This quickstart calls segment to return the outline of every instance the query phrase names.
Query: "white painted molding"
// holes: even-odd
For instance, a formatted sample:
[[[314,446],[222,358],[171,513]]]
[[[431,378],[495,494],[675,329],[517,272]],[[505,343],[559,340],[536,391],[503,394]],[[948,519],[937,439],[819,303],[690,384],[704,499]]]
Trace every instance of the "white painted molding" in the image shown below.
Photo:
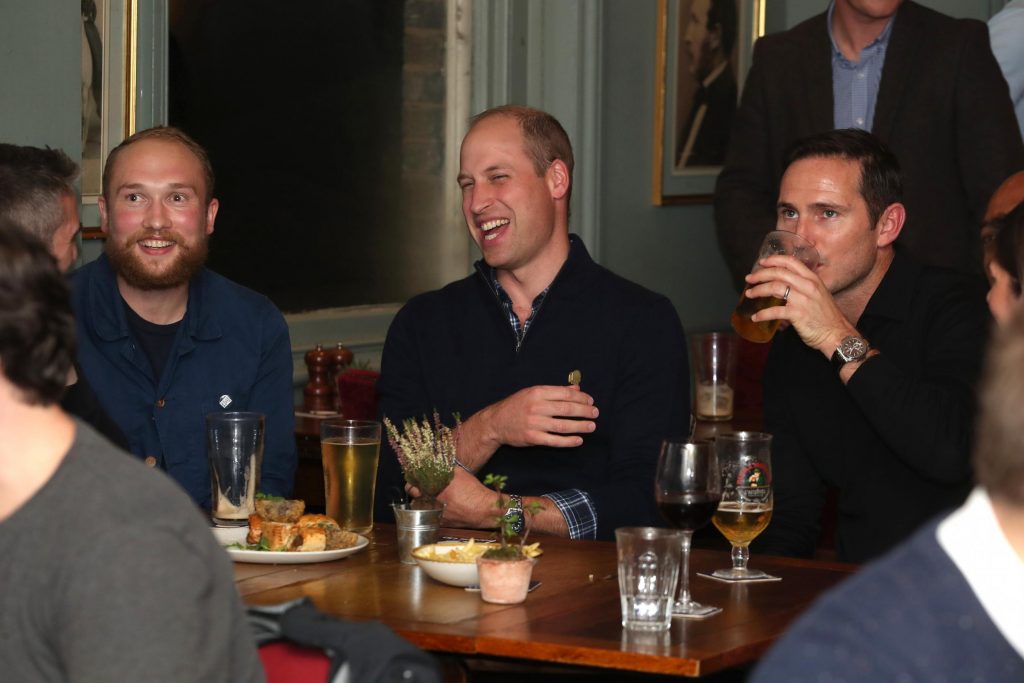
[[[472,109],[474,113],[499,104],[516,103],[537,107],[555,115],[567,130],[573,143],[576,160],[571,224],[571,230],[581,235],[595,258],[600,254],[601,142],[600,132],[603,11],[602,0],[495,0],[473,5],[473,78]]]

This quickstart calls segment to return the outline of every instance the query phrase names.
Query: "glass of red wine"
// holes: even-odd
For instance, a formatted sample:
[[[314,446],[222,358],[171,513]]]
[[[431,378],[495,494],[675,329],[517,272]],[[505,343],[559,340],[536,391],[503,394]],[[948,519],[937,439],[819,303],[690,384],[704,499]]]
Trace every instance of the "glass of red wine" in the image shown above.
[[[663,442],[658,462],[655,480],[655,493],[657,505],[662,515],[669,523],[683,531],[681,572],[679,597],[673,608],[673,615],[692,617],[704,617],[719,612],[720,608],[702,605],[692,600],[689,591],[689,558],[692,533],[708,524],[717,509],[721,496],[721,480],[714,447],[712,441],[695,441],[683,442],[667,440]]]

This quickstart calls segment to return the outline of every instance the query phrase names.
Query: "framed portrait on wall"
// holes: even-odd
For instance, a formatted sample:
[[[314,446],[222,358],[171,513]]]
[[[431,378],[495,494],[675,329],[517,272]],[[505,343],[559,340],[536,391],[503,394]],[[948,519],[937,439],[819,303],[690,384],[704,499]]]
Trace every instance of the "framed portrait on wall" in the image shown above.
[[[709,202],[713,192],[715,180],[724,160],[742,84],[751,63],[753,44],[764,31],[763,0],[659,0],[657,13],[652,202],[657,205]]]
[[[134,132],[136,75],[135,70],[135,59],[137,0],[81,0],[82,78],[81,93],[82,143],[82,203],[87,205],[96,203],[101,191],[101,178],[107,152]]]

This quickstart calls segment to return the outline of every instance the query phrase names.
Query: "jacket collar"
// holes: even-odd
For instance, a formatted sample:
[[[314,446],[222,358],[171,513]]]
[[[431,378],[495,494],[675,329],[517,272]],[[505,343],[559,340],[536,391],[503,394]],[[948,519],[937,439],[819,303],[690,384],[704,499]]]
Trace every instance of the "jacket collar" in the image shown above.
[[[817,130],[829,130],[833,128],[834,118],[834,104],[831,61],[832,47],[827,23],[828,11],[809,19],[792,30],[789,36],[799,44],[798,51],[810,56],[802,61],[802,81],[807,85],[802,88],[804,99],[802,104],[809,117],[812,127]]]
[[[557,288],[560,293],[576,294],[584,288],[584,280],[582,276],[595,265],[581,238],[575,234],[569,234],[570,248],[568,257],[549,286],[549,292]],[[495,275],[495,269],[488,265],[484,260],[480,259],[474,263],[474,267],[489,289],[496,294],[493,283]]]
[[[94,274],[90,281],[89,296],[89,309],[96,334],[107,342],[129,337],[129,329],[115,275],[105,254],[101,254],[94,263]],[[223,335],[220,322],[205,313],[203,303],[209,286],[210,272],[204,268],[190,281],[188,304],[183,320],[184,334],[178,338],[187,341],[184,346],[191,348],[192,342],[216,339]]]
[[[905,81],[906,74],[918,73],[920,69],[915,63],[926,57],[924,50],[932,44],[922,36],[920,7],[909,1],[902,4],[893,19],[892,32],[886,53],[884,66],[877,96],[872,132],[888,145],[896,115],[900,108],[900,101],[908,90]]]

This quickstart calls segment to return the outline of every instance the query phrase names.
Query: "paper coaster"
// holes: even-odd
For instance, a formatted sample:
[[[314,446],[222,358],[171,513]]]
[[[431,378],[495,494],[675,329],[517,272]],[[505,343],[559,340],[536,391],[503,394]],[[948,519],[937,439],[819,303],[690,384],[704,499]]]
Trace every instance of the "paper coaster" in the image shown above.
[[[716,581],[727,583],[752,583],[773,582],[782,581],[781,577],[766,575],[762,577],[749,579],[733,579],[716,576],[709,573],[697,572],[699,576]]]
[[[672,618],[693,619],[703,619],[717,614],[722,611],[722,608],[716,607],[703,606],[701,610],[695,613],[677,613],[673,611]]]

